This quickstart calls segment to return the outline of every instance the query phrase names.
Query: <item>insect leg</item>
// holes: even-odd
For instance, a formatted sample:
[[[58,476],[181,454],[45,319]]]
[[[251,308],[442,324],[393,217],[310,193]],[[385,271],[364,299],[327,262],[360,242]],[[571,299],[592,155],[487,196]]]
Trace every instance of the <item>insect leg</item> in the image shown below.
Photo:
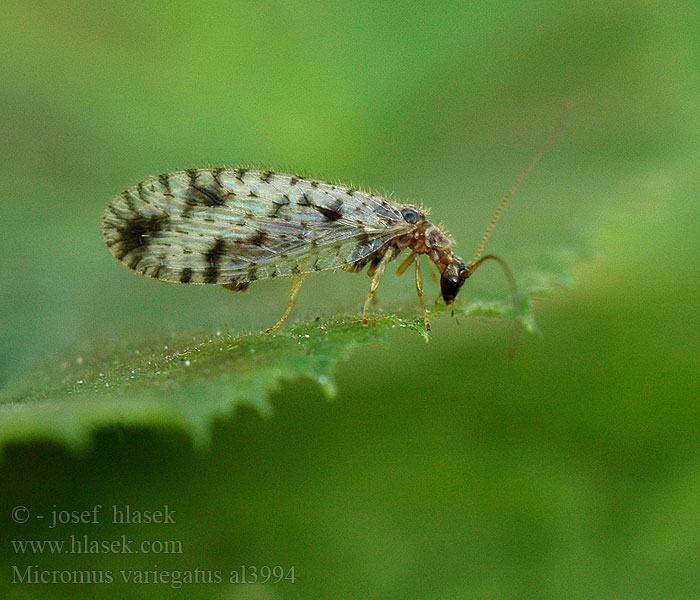
[[[423,284],[421,268],[420,262],[420,258],[415,260],[416,270],[415,269],[416,277],[416,287],[417,293],[423,313],[425,326],[427,331],[431,331],[431,327],[429,322],[427,310],[423,298]]]
[[[440,276],[441,274],[437,266],[434,262],[430,261],[430,271],[431,277],[436,286],[440,287]]]
[[[365,326],[367,324],[370,304],[373,298],[380,281],[388,264],[394,257],[394,251],[390,248],[383,256],[378,266],[377,267],[372,280],[369,292],[364,305],[362,322]]]
[[[266,334],[271,334],[276,332],[286,320],[294,305],[302,284],[306,274],[294,274],[292,278],[290,285],[289,297],[287,305],[285,310],[279,321],[273,326],[266,330]]]
[[[416,260],[417,255],[415,252],[411,252],[400,264],[397,268],[396,273],[399,277],[410,267],[414,260]]]
[[[441,273],[438,266],[431,260],[429,263],[429,270],[431,278],[437,287],[440,288],[440,281]],[[440,304],[442,302],[442,298],[441,294],[438,294],[433,305],[437,308]],[[459,301],[461,298],[458,298]]]

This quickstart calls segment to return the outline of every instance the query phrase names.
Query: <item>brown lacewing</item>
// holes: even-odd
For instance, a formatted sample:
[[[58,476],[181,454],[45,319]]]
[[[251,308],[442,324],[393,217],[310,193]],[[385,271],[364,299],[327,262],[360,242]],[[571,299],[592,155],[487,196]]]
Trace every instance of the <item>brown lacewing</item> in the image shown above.
[[[397,268],[398,275],[415,265],[417,291],[427,330],[430,326],[424,300],[419,256],[425,254],[439,269],[441,294],[446,304],[451,305],[465,281],[487,260],[495,260],[503,267],[509,281],[517,314],[517,297],[513,278],[505,262],[498,255],[481,255],[487,240],[512,194],[554,141],[562,127],[558,127],[523,171],[501,201],[472,258],[466,263],[453,253],[451,240],[427,218],[424,211],[412,204],[400,204],[365,191],[293,175],[241,168],[206,168],[175,171],[146,179],[115,197],[104,213],[102,221],[104,239],[112,254],[129,268],[148,277],[169,282],[189,284],[216,284],[233,291],[244,291],[253,281],[291,276],[289,299],[282,317],[267,333],[276,332],[292,310],[305,275],[312,272],[341,268],[351,272],[359,272],[365,267],[372,280],[363,311],[363,322],[367,323],[370,303],[388,264],[406,249],[409,253]]]

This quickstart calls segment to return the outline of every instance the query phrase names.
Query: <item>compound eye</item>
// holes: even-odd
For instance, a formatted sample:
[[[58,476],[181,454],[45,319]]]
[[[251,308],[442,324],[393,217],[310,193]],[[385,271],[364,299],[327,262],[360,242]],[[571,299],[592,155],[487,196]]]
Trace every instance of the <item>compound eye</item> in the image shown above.
[[[414,224],[418,222],[419,216],[418,212],[412,208],[404,208],[402,211],[402,215],[405,221],[411,224]]]

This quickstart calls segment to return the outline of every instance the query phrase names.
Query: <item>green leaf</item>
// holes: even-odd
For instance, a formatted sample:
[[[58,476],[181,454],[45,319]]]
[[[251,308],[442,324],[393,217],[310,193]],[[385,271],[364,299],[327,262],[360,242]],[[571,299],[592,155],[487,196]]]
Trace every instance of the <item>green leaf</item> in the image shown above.
[[[207,445],[213,420],[232,414],[239,406],[248,406],[266,417],[272,413],[269,397],[285,380],[308,378],[316,384],[328,399],[336,394],[334,371],[338,361],[346,359],[356,346],[384,342],[391,329],[406,329],[419,333],[427,343],[429,336],[421,315],[405,316],[391,314],[371,317],[368,326],[363,326],[356,315],[299,325],[271,336],[261,333],[238,335],[220,332],[210,335],[173,335],[143,343],[126,343],[113,347],[95,348],[81,355],[56,360],[10,385],[0,393],[0,447],[10,441],[50,438],[77,448],[89,442],[93,429],[112,426],[151,426],[176,428],[189,434],[197,445]],[[458,310],[459,314],[485,316],[512,315],[512,306],[480,302]],[[448,314],[444,308],[436,307],[430,317]],[[521,319],[526,328],[533,329],[530,315]]]
[[[88,439],[92,429],[109,425],[170,426],[184,429],[200,444],[207,442],[212,420],[232,413],[239,406],[247,405],[266,415],[270,414],[269,394],[279,388],[281,380],[306,377],[315,382],[328,398],[336,392],[333,374],[337,361],[346,358],[355,346],[383,340],[388,329],[399,327],[421,331],[422,323],[392,315],[372,319],[367,327],[360,325],[356,316],[305,325],[271,336],[260,334],[235,335],[218,333],[206,336],[170,336],[144,344],[125,344],[120,347],[94,350],[90,354],[52,362],[55,366],[40,370],[6,389],[0,396],[0,443],[18,439],[45,438],[61,440],[72,445],[84,444]]]
[[[528,333],[538,333],[533,309],[534,305],[533,295],[519,295],[517,301],[517,306],[507,299],[496,301],[477,300],[465,306],[457,304],[454,309],[455,315],[462,315],[468,317],[494,317],[507,316],[516,319],[517,325],[521,327]],[[446,312],[452,310],[442,305],[438,308],[439,312]],[[538,295],[544,294],[540,291]]]

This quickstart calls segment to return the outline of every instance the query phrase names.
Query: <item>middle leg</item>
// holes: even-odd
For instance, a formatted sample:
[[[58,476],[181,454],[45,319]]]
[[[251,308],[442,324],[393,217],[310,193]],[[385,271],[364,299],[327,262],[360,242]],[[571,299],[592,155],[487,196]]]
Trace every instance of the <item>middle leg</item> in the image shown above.
[[[426,307],[424,302],[423,295],[423,283],[421,269],[420,258],[418,255],[415,261],[416,269],[415,271],[416,275],[416,289],[420,304],[422,309],[426,331],[430,332],[431,328]]]

